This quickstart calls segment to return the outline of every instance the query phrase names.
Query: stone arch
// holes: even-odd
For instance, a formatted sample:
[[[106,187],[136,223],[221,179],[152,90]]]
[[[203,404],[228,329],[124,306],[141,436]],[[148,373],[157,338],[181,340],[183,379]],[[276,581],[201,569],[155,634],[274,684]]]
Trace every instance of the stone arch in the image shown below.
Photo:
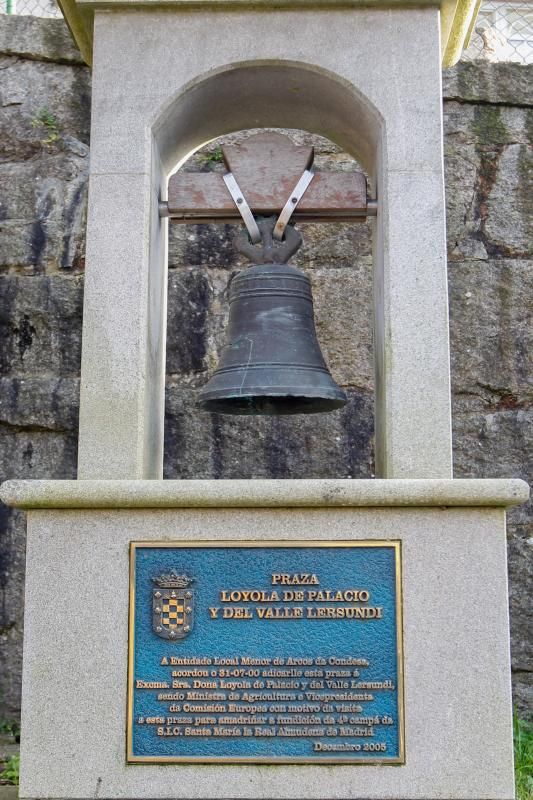
[[[241,61],[200,75],[183,87],[154,116],[152,132],[163,170],[168,173],[181,164],[197,149],[214,138],[240,130],[265,127],[302,129],[328,138],[359,161],[374,179],[383,137],[384,120],[376,108],[357,88],[338,75],[311,64],[292,61]]]
[[[252,128],[267,128],[300,129],[325,137],[339,146],[365,168],[372,184],[371,191],[375,195],[382,145],[385,139],[383,116],[359,89],[337,74],[312,64],[285,60],[257,60],[234,63],[203,73],[181,87],[154,113],[151,122],[153,183],[159,186],[161,200],[165,198],[168,177],[196,151],[208,142],[227,134]],[[153,286],[152,297],[163,298],[167,285],[166,254],[167,220],[157,220],[151,236],[152,251],[150,277]],[[149,352],[157,353],[164,349],[159,316],[161,301],[154,303],[151,329],[156,337]],[[159,269],[152,268],[159,259]]]

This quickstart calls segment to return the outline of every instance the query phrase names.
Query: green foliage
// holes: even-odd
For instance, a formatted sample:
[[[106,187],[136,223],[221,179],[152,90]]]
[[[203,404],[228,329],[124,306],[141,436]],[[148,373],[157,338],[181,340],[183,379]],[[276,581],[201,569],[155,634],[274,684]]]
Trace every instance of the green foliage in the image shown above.
[[[20,740],[20,726],[18,722],[5,719],[0,719],[0,734],[6,734],[10,736],[17,742]]]
[[[9,758],[5,764],[4,770],[0,774],[0,779],[14,785],[19,785],[20,756],[14,755]]]
[[[515,715],[513,723],[515,762],[515,768],[516,790],[517,800],[533,800],[533,725],[521,720]]]
[[[223,155],[222,150],[219,146],[213,150],[202,154],[203,159],[207,162],[214,163],[223,163]]]
[[[222,150],[219,146],[206,152],[201,152],[197,154],[197,162],[202,171],[213,171],[218,166],[223,164],[224,160]]]
[[[59,127],[56,117],[46,108],[42,108],[33,119],[31,124],[33,128],[40,129],[45,137],[41,139],[41,143],[46,145],[56,143],[60,138]]]

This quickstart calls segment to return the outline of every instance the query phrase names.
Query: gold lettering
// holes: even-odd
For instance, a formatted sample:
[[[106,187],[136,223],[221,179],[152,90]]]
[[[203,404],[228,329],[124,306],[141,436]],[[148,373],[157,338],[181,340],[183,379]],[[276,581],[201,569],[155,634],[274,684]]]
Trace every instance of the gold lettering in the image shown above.
[[[220,595],[220,601],[226,603],[255,602],[279,602],[279,594],[275,591],[251,590],[238,589],[240,590],[221,590]]]
[[[319,580],[316,574],[303,573],[297,574],[289,574],[285,573],[281,574],[275,573],[271,575],[271,582],[273,585],[280,584],[284,585],[307,584],[319,584]]]
[[[274,619],[278,620],[285,619],[294,619],[303,617],[303,607],[281,607],[269,607],[265,608],[259,607],[257,609],[257,616],[261,619]]]
[[[308,743],[310,747],[324,751],[365,751],[370,754],[387,753],[387,744],[380,739],[380,728],[396,724],[395,718],[374,709],[375,694],[363,690],[394,691],[396,682],[384,676],[380,681],[364,681],[364,671],[371,661],[356,654],[341,657],[327,654],[316,656],[255,657],[229,653],[223,656],[181,657],[164,657],[154,660],[157,665],[168,666],[169,678],[182,678],[172,681],[172,687],[189,691],[156,694],[163,705],[156,705],[151,716],[136,716],[135,724],[145,726],[151,736],[171,739],[199,737],[224,738],[295,738],[324,741]],[[303,616],[320,620],[336,619],[373,620],[383,618],[384,607],[325,605],[296,606],[290,604],[280,605],[238,606],[215,607],[211,618],[248,619],[254,615],[263,620],[289,619]],[[140,689],[160,688],[164,682],[136,679],[135,686]],[[179,670],[172,667],[172,661],[180,661]],[[198,669],[198,663],[207,665],[209,669]],[[296,593],[289,589],[283,595]],[[191,681],[183,680],[185,674]]]
[[[253,615],[252,609],[237,606],[235,607],[223,607],[223,619],[251,619]]]
[[[342,606],[338,607],[320,606],[307,606],[305,610],[307,619],[383,619],[383,607],[361,606]]]

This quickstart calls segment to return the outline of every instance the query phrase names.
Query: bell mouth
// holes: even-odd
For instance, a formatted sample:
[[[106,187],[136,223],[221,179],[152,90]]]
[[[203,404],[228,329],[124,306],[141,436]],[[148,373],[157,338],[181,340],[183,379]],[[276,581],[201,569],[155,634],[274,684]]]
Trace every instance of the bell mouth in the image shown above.
[[[346,395],[340,390],[337,397],[324,397],[297,395],[239,395],[232,397],[224,397],[198,400],[196,404],[200,409],[208,412],[238,415],[279,416],[331,412],[343,407],[347,401]]]

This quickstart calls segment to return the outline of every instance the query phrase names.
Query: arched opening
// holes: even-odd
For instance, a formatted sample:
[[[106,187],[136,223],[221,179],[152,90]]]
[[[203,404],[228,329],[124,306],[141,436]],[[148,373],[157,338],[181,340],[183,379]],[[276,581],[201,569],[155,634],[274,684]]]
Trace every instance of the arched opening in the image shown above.
[[[325,355],[349,393],[349,405],[341,411],[311,419],[229,419],[221,415],[202,414],[193,408],[194,392],[207,377],[223,339],[223,327],[228,308],[224,296],[230,275],[244,265],[233,252],[231,226],[173,229],[170,244],[170,293],[167,374],[165,477],[370,477],[373,473],[373,381],[371,335],[372,284],[369,228],[359,225],[334,226],[338,240],[334,242],[331,226],[305,226],[303,232],[309,243],[294,264],[308,269],[314,291],[318,333]],[[290,62],[255,62],[233,65],[200,77],[169,102],[154,124],[154,169],[159,171],[159,184],[164,197],[167,177],[209,141],[211,145],[196,155],[196,165],[213,157],[220,136],[257,128],[292,129],[292,135],[312,137],[321,157],[350,161],[356,160],[368,173],[372,194],[376,189],[384,122],[371,104],[354,88],[336,76],[312,66]],[[348,363],[355,348],[361,355],[356,364]],[[344,306],[337,318],[330,309]],[[356,300],[346,308],[346,294]],[[363,319],[358,312],[364,307],[367,312]]]

